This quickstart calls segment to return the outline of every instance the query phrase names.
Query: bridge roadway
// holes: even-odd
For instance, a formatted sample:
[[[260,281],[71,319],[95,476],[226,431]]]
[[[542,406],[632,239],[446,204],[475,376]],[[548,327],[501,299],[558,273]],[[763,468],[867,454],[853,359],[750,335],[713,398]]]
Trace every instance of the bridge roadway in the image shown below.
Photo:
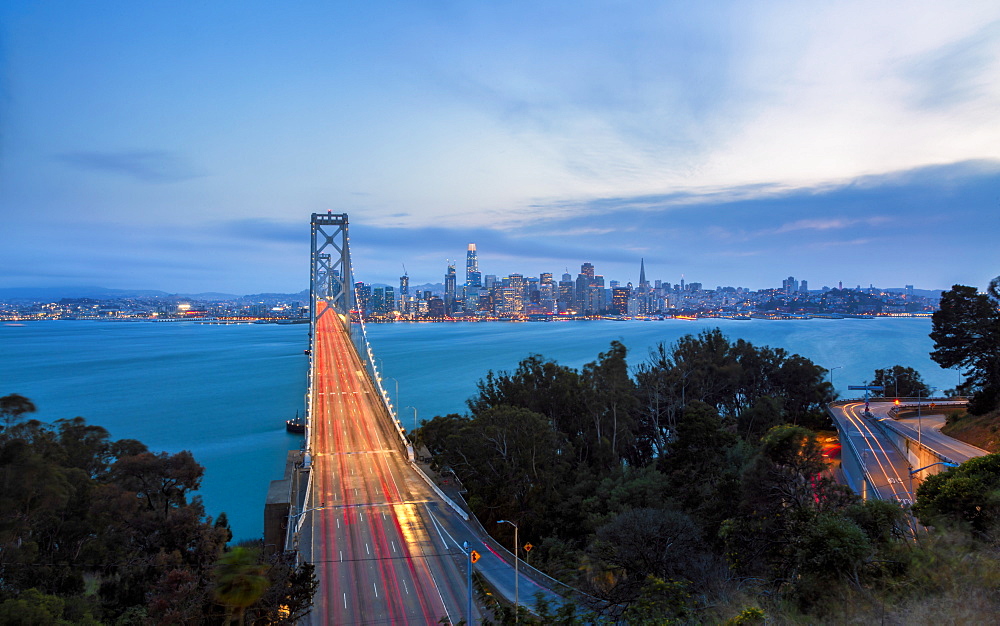
[[[847,445],[853,445],[860,455],[863,470],[878,493],[867,496],[888,500],[893,499],[905,505],[911,504],[914,498],[913,492],[914,488],[909,472],[911,468],[906,457],[896,449],[889,438],[878,429],[864,414],[865,402],[860,401],[831,405],[834,418],[838,423],[838,429],[849,441],[842,441],[843,455],[849,454]]]
[[[299,543],[306,546],[320,582],[312,622],[326,624],[432,624],[445,617],[455,623],[466,616],[465,557],[453,547],[450,552],[428,532],[443,505],[406,464],[397,435],[391,431],[384,407],[367,377],[348,334],[332,309],[318,321],[314,341],[313,397],[310,438],[312,449],[312,493],[308,507],[313,509]]]
[[[526,573],[525,563],[520,562],[520,576],[516,575],[512,556],[486,535],[482,528],[458,515],[428,485],[404,456],[402,443],[338,316],[331,310],[317,321],[313,343],[312,404],[309,427],[312,456],[312,487],[299,525],[299,544],[308,561],[314,563],[320,584],[310,624],[433,624],[445,617],[451,622],[479,623],[482,618],[474,602],[472,620],[467,620],[467,558],[461,548],[465,541],[482,556],[475,568],[501,596],[513,601],[518,591],[522,604],[540,592],[554,608],[564,602],[555,592]]]
[[[916,417],[893,421],[888,412],[895,407],[893,402],[871,402],[869,416],[864,415],[865,405],[864,400],[834,404],[830,407],[840,430],[859,453],[866,473],[881,499],[894,499],[903,504],[911,504],[915,498],[915,491],[921,477],[915,482],[909,472],[914,469],[905,455],[898,450],[891,440],[873,421],[882,420],[893,422],[893,427],[904,432],[913,440],[921,439],[924,446],[940,453],[958,463],[988,453],[983,450],[939,433],[944,421],[943,415],[923,415],[918,422]],[[842,442],[845,449],[849,442]]]

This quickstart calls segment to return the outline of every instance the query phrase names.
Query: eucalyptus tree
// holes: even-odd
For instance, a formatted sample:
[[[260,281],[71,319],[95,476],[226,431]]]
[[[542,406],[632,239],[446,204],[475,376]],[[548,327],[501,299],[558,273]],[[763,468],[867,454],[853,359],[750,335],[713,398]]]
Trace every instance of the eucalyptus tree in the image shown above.
[[[967,379],[958,387],[959,393],[973,393],[969,408],[970,413],[982,414],[997,408],[1000,403],[1000,276],[991,282],[987,293],[980,293],[973,287],[955,284],[952,289],[942,293],[939,310],[932,316],[933,328],[930,336],[934,343],[934,349],[929,356],[942,367],[960,369]]]

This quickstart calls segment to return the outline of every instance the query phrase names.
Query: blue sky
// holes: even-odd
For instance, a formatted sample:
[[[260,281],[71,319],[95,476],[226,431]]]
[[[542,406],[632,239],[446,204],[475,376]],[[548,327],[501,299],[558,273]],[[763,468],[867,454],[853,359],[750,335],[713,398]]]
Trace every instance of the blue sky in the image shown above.
[[[957,282],[982,287],[1000,271],[1000,7],[996,2],[355,2],[8,2],[0,10],[0,287],[74,285],[242,293],[302,290],[308,283],[309,214],[329,210],[349,213],[355,270],[360,281],[394,283],[405,265],[413,283],[439,282],[449,259],[463,260],[467,242],[477,242],[483,273],[574,273],[588,260],[609,280],[636,281],[641,257],[651,278],[763,288],[791,274],[817,287],[836,284],[946,288]]]

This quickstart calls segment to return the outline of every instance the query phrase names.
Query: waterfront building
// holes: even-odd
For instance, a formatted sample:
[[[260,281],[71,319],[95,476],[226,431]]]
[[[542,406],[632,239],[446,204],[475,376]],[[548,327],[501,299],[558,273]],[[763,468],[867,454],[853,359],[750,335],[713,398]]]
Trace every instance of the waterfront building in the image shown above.
[[[371,311],[370,302],[372,294],[371,286],[359,281],[355,283],[354,287],[355,289],[356,309],[365,313],[370,313]]]
[[[611,288],[612,294],[612,299],[611,310],[618,315],[627,315],[629,310],[629,301],[631,293],[630,287],[622,287],[616,286]]]

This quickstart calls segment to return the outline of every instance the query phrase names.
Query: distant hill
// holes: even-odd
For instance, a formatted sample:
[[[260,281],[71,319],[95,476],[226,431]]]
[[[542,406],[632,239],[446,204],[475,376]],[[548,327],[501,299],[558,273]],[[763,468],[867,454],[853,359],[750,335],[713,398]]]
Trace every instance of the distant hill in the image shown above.
[[[156,298],[187,299],[205,301],[231,301],[243,299],[256,300],[308,300],[309,293],[308,289],[293,294],[268,293],[241,295],[219,292],[183,293],[171,293],[159,290],[127,289],[116,289],[94,286],[65,286],[61,287],[34,287],[0,288],[0,300],[14,301],[42,302],[47,301],[56,302],[63,299],[73,299],[88,298],[98,300],[129,298]]]
[[[38,287],[0,288],[0,300],[56,301],[65,298],[86,298],[99,299],[122,298],[163,297],[171,294],[157,290],[134,290],[112,289],[94,286],[66,286],[62,287]]]
[[[943,290],[938,289],[936,290],[918,289],[914,289],[913,293],[915,296],[931,298],[940,298]],[[884,291],[894,293],[906,293],[906,288],[888,288]]]
[[[297,293],[263,293],[245,295],[235,299],[248,300],[303,300],[308,301],[309,297],[309,288]]]

